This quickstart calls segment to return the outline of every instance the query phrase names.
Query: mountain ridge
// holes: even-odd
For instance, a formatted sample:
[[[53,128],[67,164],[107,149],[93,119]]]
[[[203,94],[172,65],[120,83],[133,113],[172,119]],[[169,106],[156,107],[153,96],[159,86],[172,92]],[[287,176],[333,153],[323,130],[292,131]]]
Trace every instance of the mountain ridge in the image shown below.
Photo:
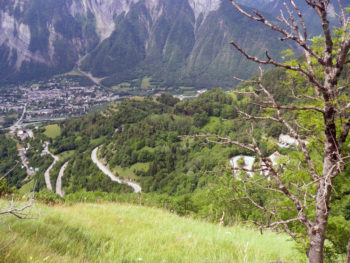
[[[233,39],[237,39],[255,56],[263,55],[266,49],[271,49],[272,53],[279,54],[284,48],[275,41],[277,34],[266,31],[262,25],[251,25],[249,21],[236,11],[228,1],[216,0],[180,0],[175,2],[167,0],[121,0],[117,1],[105,0],[67,0],[58,2],[51,0],[18,1],[12,0],[0,5],[0,29],[4,32],[0,38],[0,75],[2,83],[31,80],[68,72],[74,68],[81,57],[86,56],[81,68],[95,77],[103,78],[102,85],[111,86],[133,79],[148,76],[164,86],[193,86],[198,88],[213,86],[232,86],[232,75],[248,78],[256,73],[256,68],[248,62],[228,44]],[[253,33],[259,42],[251,47],[247,46]]]

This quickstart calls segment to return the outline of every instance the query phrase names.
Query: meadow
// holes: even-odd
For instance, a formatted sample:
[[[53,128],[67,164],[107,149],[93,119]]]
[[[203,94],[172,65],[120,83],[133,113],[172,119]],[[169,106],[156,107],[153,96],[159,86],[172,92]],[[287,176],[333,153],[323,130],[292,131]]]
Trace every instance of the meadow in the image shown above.
[[[54,139],[59,136],[61,135],[61,130],[58,124],[51,124],[53,125],[49,125],[45,126],[45,130],[44,134],[48,137]]]
[[[290,241],[285,235],[280,235],[270,232],[266,232],[262,235],[257,231],[243,226],[225,227],[175,215],[163,210],[138,206],[113,203],[91,204],[82,204],[47,206],[37,203],[31,212],[33,219],[25,220],[19,220],[10,216],[4,217],[4,224],[0,229],[0,237],[5,237],[5,241],[17,237],[16,241],[0,253],[0,262],[144,262],[169,262],[174,263],[179,262],[211,262],[215,263],[232,262],[249,263],[277,262],[281,261],[290,263],[305,262],[302,256],[294,247],[294,242]],[[5,201],[0,201],[1,208],[5,205]],[[9,232],[7,225],[13,230]]]

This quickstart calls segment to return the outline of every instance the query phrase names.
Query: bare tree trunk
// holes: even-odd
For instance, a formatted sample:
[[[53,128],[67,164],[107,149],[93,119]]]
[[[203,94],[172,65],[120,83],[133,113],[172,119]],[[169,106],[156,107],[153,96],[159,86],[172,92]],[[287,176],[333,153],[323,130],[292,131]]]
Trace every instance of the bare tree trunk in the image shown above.
[[[315,243],[315,245],[313,246],[310,245],[310,249],[309,251],[308,258],[310,263],[323,263],[323,245],[324,241],[322,241],[317,237],[315,237],[315,240],[318,239],[317,241],[310,241]],[[316,243],[317,242],[319,243]]]
[[[325,152],[324,164],[323,169],[323,175],[318,185],[316,200],[315,217],[314,222],[312,226],[308,232],[310,240],[310,248],[308,252],[308,258],[310,263],[324,263],[324,244],[326,236],[326,230],[328,222],[328,216],[330,211],[329,204],[330,196],[332,188],[332,179],[337,172],[336,166],[337,156],[335,153],[337,152],[337,147],[334,140],[330,138],[334,135],[333,130],[326,125]],[[330,126],[333,126],[329,120]],[[327,120],[325,117],[325,123]]]
[[[328,218],[327,214],[324,214],[323,211],[317,211],[317,214],[315,220],[315,224],[313,228],[311,230],[309,234],[310,242],[310,247],[308,253],[307,252],[308,258],[310,263],[323,263],[324,261],[324,254],[323,256],[324,248],[325,234],[327,223]],[[319,205],[318,203],[317,206]]]
[[[346,263],[350,263],[350,238],[349,236],[348,245],[347,252]]]

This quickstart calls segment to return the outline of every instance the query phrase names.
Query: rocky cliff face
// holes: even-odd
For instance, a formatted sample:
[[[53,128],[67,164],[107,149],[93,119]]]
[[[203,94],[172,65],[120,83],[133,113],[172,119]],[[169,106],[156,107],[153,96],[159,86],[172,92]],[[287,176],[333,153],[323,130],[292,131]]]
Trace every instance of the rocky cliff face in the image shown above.
[[[275,35],[250,22],[235,11],[228,1],[216,0],[64,0],[8,0],[0,4],[0,75],[2,82],[27,80],[70,71],[81,57],[87,55],[81,67],[95,76],[104,78],[104,85],[111,85],[142,76],[150,76],[166,85],[213,86],[232,85],[232,75],[248,77],[255,73],[255,68],[247,62],[228,45],[229,40],[235,39],[255,55],[262,55],[266,48],[278,53],[283,49],[275,42]],[[253,34],[257,41],[255,45],[250,39]]]

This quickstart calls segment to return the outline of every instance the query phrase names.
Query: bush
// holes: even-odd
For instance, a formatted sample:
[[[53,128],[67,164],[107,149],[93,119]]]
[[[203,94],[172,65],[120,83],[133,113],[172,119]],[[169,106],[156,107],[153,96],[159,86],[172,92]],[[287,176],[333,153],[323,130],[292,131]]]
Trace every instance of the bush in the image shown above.
[[[45,190],[35,193],[35,199],[45,204],[50,205],[61,204],[65,202],[65,200],[61,197],[53,192],[46,189]]]

